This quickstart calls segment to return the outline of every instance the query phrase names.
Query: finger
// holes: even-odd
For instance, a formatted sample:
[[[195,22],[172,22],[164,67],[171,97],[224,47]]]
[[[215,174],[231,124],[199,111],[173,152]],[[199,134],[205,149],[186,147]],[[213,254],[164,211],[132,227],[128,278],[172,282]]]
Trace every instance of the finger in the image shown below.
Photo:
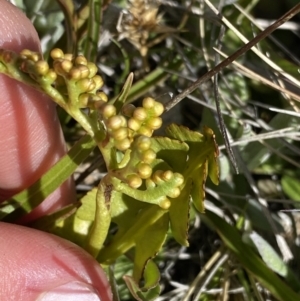
[[[37,180],[61,157],[65,154],[66,150],[64,141],[57,116],[55,105],[44,95],[29,87],[15,81],[3,75],[0,75],[0,138],[0,167],[0,201],[4,200],[34,183]],[[31,23],[21,11],[5,0],[0,0],[0,47],[18,52],[25,48],[36,51],[40,50],[39,38]],[[31,220],[44,214],[62,207],[75,199],[74,185],[72,181],[68,180],[45,201],[26,217],[23,222]]]
[[[65,240],[50,234],[21,226],[4,223],[1,223],[0,242],[0,269],[1,273],[0,290],[0,300],[7,300],[30,301],[36,300],[43,301],[63,300],[66,301],[106,301],[111,300],[111,293],[104,273],[97,262],[87,253],[77,246]]]

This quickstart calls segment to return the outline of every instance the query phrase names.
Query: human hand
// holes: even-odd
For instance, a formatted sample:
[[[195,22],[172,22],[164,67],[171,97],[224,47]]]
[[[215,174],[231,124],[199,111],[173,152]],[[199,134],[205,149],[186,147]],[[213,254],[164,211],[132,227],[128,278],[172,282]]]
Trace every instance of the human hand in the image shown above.
[[[81,300],[111,300],[111,293],[105,275],[97,262],[88,254],[77,246],[56,236],[18,225],[0,223],[0,300],[16,300],[20,301],[45,300]],[[60,158],[66,151],[62,133],[56,113],[55,106],[47,97],[34,90],[3,75],[0,76],[0,201],[4,200],[32,184]],[[39,40],[36,32],[27,17],[6,0],[0,0],[0,48],[18,51],[26,48],[35,51],[40,51]],[[75,191],[73,183],[70,179],[53,193],[40,205],[21,221],[23,224],[47,213],[54,211],[75,200]]]

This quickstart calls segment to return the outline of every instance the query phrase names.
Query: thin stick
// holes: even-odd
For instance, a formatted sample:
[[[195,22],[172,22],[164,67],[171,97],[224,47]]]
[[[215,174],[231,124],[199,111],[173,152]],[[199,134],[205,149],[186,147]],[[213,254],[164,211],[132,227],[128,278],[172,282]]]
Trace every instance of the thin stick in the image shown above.
[[[300,102],[300,97],[299,95],[288,90],[274,83],[266,78],[262,76],[236,61],[231,62],[236,68],[234,68],[247,77],[263,83],[268,86],[276,90],[288,95],[288,96],[297,101]],[[228,55],[216,48],[212,48],[218,53],[225,58],[228,58]],[[299,116],[298,114],[295,116]]]

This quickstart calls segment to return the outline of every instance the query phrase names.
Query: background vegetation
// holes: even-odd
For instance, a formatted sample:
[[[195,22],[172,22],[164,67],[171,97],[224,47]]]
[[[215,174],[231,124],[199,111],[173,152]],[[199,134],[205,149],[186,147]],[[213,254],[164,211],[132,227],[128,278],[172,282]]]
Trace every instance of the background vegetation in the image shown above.
[[[188,247],[179,246],[170,236],[156,260],[161,272],[161,293],[157,300],[299,300],[300,283],[299,276],[300,267],[299,248],[300,218],[297,210],[300,201],[299,158],[300,151],[299,136],[300,65],[299,48],[300,21],[299,15],[283,24],[280,28],[214,76],[204,82],[173,108],[171,100],[219,63],[238,49],[294,6],[299,4],[297,0],[231,0],[151,1],[141,0],[119,1],[85,1],[51,0],[45,1],[15,0],[12,2],[23,10],[35,25],[41,39],[44,56],[48,59],[51,48],[59,47],[66,52],[83,53],[98,65],[100,73],[104,80],[104,91],[110,99],[118,94],[129,72],[134,72],[134,83],[128,97],[131,102],[139,103],[142,96],[151,96],[166,105],[169,110],[164,116],[164,126],[174,122],[199,131],[204,125],[211,127],[215,132],[220,149],[220,186],[215,186],[207,182],[206,195],[206,214],[199,214],[191,210],[191,218]],[[78,167],[75,176],[78,195],[82,196],[97,184],[106,172],[100,154],[95,151],[86,161]],[[118,284],[117,290],[121,300],[133,300],[121,277],[130,273],[133,264],[125,257],[120,257],[111,270]],[[83,135],[83,131],[66,113],[59,109],[59,113],[66,139],[71,146]],[[222,118],[232,149],[226,151]]]

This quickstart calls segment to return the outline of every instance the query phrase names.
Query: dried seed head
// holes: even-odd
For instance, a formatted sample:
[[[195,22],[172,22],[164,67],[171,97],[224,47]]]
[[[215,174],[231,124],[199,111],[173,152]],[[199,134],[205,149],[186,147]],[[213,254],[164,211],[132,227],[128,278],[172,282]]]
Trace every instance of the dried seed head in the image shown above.
[[[130,0],[128,4],[128,14],[124,15],[121,22],[117,29],[120,33],[120,38],[127,38],[140,52],[144,57],[148,50],[147,42],[149,37],[151,33],[155,32],[155,30],[159,25],[163,16],[158,15],[158,7],[157,3],[153,1],[141,0]]]

